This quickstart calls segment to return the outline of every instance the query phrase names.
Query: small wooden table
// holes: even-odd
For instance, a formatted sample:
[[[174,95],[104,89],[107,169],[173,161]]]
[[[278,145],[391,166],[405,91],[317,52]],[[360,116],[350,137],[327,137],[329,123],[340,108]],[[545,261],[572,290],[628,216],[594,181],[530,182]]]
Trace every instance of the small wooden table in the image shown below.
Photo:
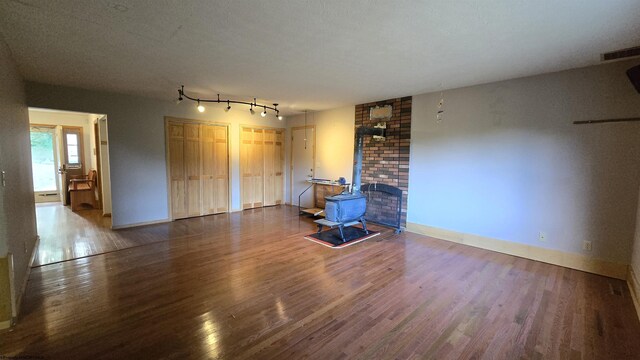
[[[317,202],[314,194],[314,207],[304,209],[300,206],[301,200],[302,195],[306,193],[310,189],[317,185],[340,186],[343,190],[350,185],[349,183],[341,184],[337,181],[335,181],[324,179],[311,179],[306,181],[310,185],[299,194],[298,201],[299,215],[303,215],[303,214],[315,216],[324,216],[324,209],[317,206]]]

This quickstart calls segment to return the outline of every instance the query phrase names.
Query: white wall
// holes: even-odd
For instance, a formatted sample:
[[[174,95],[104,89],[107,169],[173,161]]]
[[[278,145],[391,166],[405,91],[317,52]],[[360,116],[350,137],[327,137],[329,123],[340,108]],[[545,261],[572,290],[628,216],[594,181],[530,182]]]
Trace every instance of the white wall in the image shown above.
[[[572,121],[640,116],[640,95],[633,89],[624,72],[638,61],[609,64],[453,90],[445,91],[444,120],[438,125],[435,120],[440,93],[413,96],[408,212],[408,222],[574,253],[622,263],[629,263],[634,232],[640,177],[640,123],[617,123],[594,125],[572,125]],[[584,239],[592,242],[593,250],[588,252],[581,249]],[[547,242],[539,242],[538,237],[540,231],[547,233]]]
[[[251,116],[246,106],[236,105],[227,114],[223,110],[224,104],[209,105],[204,113],[197,112],[193,103],[185,101],[178,105],[172,100],[163,101],[133,96],[27,82],[26,87],[28,105],[34,107],[107,114],[108,119],[109,153],[111,176],[112,208],[112,222],[114,227],[169,219],[166,176],[164,116],[169,116],[212,121],[230,124],[231,201],[231,210],[241,210],[240,199],[239,146],[241,125],[253,125],[286,128],[286,121],[280,121],[271,114],[264,118],[258,114]]]
[[[350,183],[352,175],[353,167],[355,106],[352,105],[325,111],[307,113],[307,124],[316,126],[316,144],[315,177],[336,180],[340,177],[345,177]],[[291,127],[304,126],[304,114],[286,117],[288,130],[286,142],[286,163],[290,164]],[[290,193],[289,176],[286,178],[286,194],[287,202],[290,202]]]
[[[96,116],[86,113],[68,112],[52,111],[37,109],[29,109],[29,121],[31,124],[54,125],[81,127],[83,134],[83,146],[85,166],[85,174],[90,169],[96,169],[97,164],[94,152],[93,125]]]
[[[36,240],[36,229],[35,210],[32,177],[29,123],[23,81],[12,58],[2,38],[0,36],[0,83],[5,91],[0,92],[0,171],[6,171],[6,186],[0,185],[0,258],[5,258],[9,252],[13,254],[15,272],[14,283],[15,290],[19,293],[25,281],[30,259]],[[9,295],[3,291],[0,294],[0,304]],[[0,284],[6,283],[7,278],[0,278]]]

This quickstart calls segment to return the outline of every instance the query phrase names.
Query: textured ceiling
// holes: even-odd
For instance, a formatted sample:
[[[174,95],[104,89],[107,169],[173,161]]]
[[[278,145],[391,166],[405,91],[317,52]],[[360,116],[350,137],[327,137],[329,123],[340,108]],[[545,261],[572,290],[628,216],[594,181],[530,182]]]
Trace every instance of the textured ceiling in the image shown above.
[[[279,102],[286,114],[307,109],[319,110],[339,106],[464,86],[596,64],[601,52],[640,45],[640,0],[576,0],[356,1],[332,0],[303,1],[289,0],[252,1],[64,0],[0,0],[0,30],[26,80],[169,99],[175,98],[178,85],[184,84],[187,91],[214,96],[218,93],[238,99],[258,98],[270,102]]]

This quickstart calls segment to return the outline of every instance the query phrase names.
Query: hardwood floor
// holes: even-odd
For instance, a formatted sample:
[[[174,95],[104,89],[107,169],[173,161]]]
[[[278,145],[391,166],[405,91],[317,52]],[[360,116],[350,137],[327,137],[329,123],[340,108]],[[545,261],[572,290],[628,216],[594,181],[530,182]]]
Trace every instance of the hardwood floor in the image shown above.
[[[535,358],[562,359],[631,359],[640,356],[640,326],[626,284],[622,281],[407,233],[396,235],[389,231],[368,241],[336,251],[301,238],[316,229],[310,220],[297,217],[295,208],[282,206],[185,220],[174,223],[115,232],[112,236],[146,239],[157,231],[159,241],[118,251],[34,268],[30,277],[19,322],[13,330],[0,333],[0,356],[41,356],[47,359],[192,359],[211,358],[238,359],[405,359],[422,358],[445,359],[471,358],[502,359]]]
[[[178,222],[163,224],[151,227],[141,227],[116,231],[111,231],[111,218],[102,216],[102,210],[88,209],[72,212],[70,206],[65,206],[59,203],[42,203],[36,205],[36,211],[38,230],[40,241],[34,259],[33,267],[110,252],[186,236],[191,236],[183,231],[182,224]]]

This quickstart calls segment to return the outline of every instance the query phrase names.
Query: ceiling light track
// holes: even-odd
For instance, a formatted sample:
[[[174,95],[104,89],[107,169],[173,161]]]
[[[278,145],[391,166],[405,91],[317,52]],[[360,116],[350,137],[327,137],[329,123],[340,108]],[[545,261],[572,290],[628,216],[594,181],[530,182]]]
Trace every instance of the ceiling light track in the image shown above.
[[[257,104],[255,97],[253,102],[249,102],[227,99],[221,99],[218,93],[216,99],[207,99],[195,98],[187,95],[184,91],[184,85],[182,85],[180,89],[178,89],[179,96],[177,100],[179,104],[184,98],[193,101],[197,103],[197,108],[199,112],[205,112],[205,107],[201,104],[206,103],[226,103],[227,105],[224,110],[227,112],[231,109],[231,104],[238,104],[250,106],[250,110],[249,110],[252,115],[255,114],[254,107],[263,109],[263,112],[261,112],[261,116],[264,117],[267,115],[267,110],[271,110],[275,112],[276,117],[280,120],[284,119],[280,114],[279,116],[278,104],[274,102],[273,106],[269,106],[262,104]]]

